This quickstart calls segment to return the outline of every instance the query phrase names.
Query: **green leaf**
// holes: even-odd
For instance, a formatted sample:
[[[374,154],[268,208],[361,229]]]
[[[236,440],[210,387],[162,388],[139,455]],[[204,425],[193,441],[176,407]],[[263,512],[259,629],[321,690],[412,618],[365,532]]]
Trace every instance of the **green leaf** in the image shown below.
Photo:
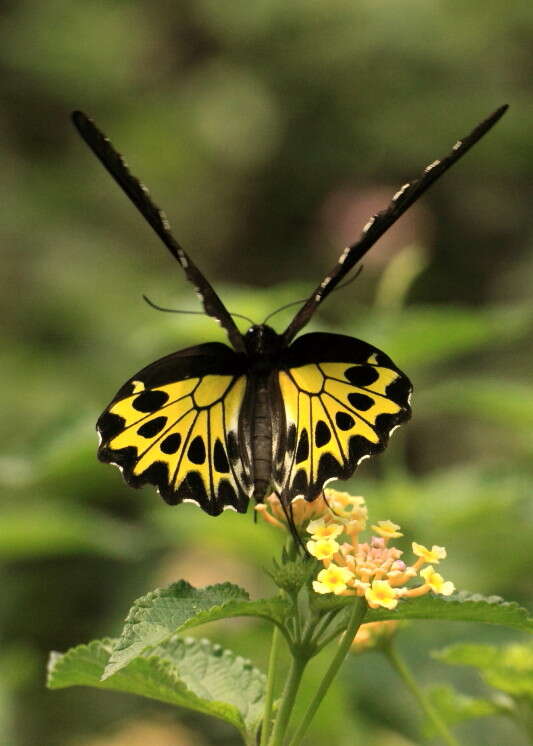
[[[500,647],[482,644],[457,644],[433,653],[433,656],[442,662],[452,665],[467,665],[477,668],[487,684],[516,697],[527,697],[533,700],[533,645],[516,643]]]
[[[508,714],[508,708],[502,703],[481,698],[473,698],[457,692],[453,687],[445,684],[431,687],[427,692],[431,703],[445,722],[451,726],[467,720],[502,714]],[[436,728],[428,720],[424,726],[428,737],[434,737]]]
[[[229,583],[214,585],[199,590],[182,580],[163,589],[158,589],[136,600],[128,613],[122,633],[105,669],[104,678],[111,676],[137,656],[163,642],[176,633],[209,622],[225,618],[239,616],[260,616],[281,625],[289,604],[280,598],[250,601],[246,591]]]
[[[438,596],[430,594],[417,598],[401,600],[395,610],[388,610],[384,608],[374,609],[368,609],[364,619],[364,623],[393,619],[397,620],[410,619],[429,619],[443,621],[459,621],[482,622],[492,624],[497,624],[525,631],[533,631],[533,620],[529,615],[528,611],[514,602],[507,602],[497,596],[485,597],[478,594],[472,595],[465,592],[461,592],[448,597]],[[351,605],[354,597],[339,597],[328,599],[319,599],[318,603],[320,607],[333,609]]]
[[[173,637],[147,654],[139,656],[111,678],[102,679],[102,675],[116,641],[110,640],[95,641],[71,649],[64,654],[52,653],[50,657],[47,685],[52,689],[81,685],[136,694],[194,710],[217,717],[230,723],[244,733],[253,734],[257,732],[262,716],[265,685],[265,676],[247,660],[204,639]]]

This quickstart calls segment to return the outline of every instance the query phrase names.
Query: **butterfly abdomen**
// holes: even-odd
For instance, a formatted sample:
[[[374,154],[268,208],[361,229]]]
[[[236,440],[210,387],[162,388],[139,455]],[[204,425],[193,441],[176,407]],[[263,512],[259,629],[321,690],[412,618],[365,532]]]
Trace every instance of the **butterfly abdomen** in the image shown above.
[[[254,497],[257,502],[261,501],[269,490],[271,484],[272,462],[272,426],[270,400],[268,386],[268,380],[266,376],[259,376],[257,380],[253,405],[252,421],[252,436],[251,440],[252,452],[252,462],[254,466],[253,478],[254,486]]]

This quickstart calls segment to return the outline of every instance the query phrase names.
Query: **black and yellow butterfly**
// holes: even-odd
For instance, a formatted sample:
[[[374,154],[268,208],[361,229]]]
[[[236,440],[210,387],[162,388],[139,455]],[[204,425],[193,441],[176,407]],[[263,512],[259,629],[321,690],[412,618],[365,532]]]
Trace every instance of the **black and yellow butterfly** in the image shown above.
[[[387,208],[369,220],[357,242],[344,250],[333,269],[311,294],[281,335],[265,324],[251,326],[243,336],[213,288],[172,235],[165,215],[155,206],[143,185],[132,175],[109,141],[83,113],[75,112],[72,119],[80,134],[177,260],[202,301],[206,313],[216,319],[226,331],[232,347],[213,341],[170,354],[144,368],[123,385],[98,420],[97,427],[100,436],[99,459],[119,466],[127,483],[136,487],[149,483],[156,485],[163,498],[171,504],[192,500],[213,516],[228,507],[244,513],[251,497],[260,502],[270,491],[277,493],[286,509],[297,495],[312,502],[330,480],[349,478],[362,460],[384,449],[393,430],[410,416],[411,383],[386,354],[366,342],[344,335],[312,332],[293,340],[328,295],[381,236],[419,196],[488,131],[506,111],[506,106],[499,108],[462,140],[457,142],[449,155],[428,165],[420,178],[401,187]]]

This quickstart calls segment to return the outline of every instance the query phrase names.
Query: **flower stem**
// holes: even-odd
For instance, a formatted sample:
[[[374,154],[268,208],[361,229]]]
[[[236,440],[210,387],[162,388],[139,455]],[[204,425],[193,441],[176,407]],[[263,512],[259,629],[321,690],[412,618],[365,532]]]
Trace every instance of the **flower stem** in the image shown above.
[[[420,687],[403,659],[398,653],[392,641],[383,647],[383,651],[391,665],[398,674],[420,705],[421,709],[440,735],[443,741],[450,746],[459,746],[459,742],[448,729],[444,722],[437,713]]]
[[[283,692],[281,704],[275,722],[269,746],[282,746],[285,738],[290,718],[303,673],[309,659],[297,653],[299,651],[293,651],[291,666],[285,688]]]
[[[323,679],[319,688],[305,713],[301,723],[293,737],[289,743],[289,746],[298,746],[301,741],[333,680],[350,649],[354,637],[364,617],[367,608],[366,601],[362,598],[356,597],[353,604],[347,626],[336,653]]]
[[[276,666],[279,649],[279,645],[281,638],[281,634],[276,624],[274,625],[270,653],[269,657],[268,672],[266,688],[264,713],[261,734],[260,746],[267,746],[270,733],[274,695]]]

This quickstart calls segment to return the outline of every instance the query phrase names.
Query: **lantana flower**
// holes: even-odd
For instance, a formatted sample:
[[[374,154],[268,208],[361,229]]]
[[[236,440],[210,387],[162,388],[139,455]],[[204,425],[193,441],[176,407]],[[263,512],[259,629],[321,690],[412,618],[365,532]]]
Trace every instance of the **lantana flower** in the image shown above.
[[[324,564],[313,583],[313,589],[320,594],[363,596],[371,608],[395,609],[401,599],[420,596],[431,592],[447,596],[455,590],[454,584],[435,571],[433,566],[446,557],[446,548],[436,545],[429,548],[416,542],[412,542],[412,551],[416,558],[408,565],[403,557],[403,551],[390,544],[391,540],[402,537],[401,527],[390,520],[380,520],[371,527],[374,534],[366,541],[362,541],[360,536],[366,526],[367,510],[363,497],[353,497],[344,492],[327,489],[324,496],[310,503],[303,500],[294,500],[292,506],[294,523],[298,530],[310,534],[311,538],[306,545],[309,553]],[[272,496],[265,501],[265,505],[256,507],[268,522],[281,527],[288,524],[278,498]]]
[[[443,577],[439,573],[435,572],[433,567],[431,565],[420,571],[421,578],[423,577],[430,589],[435,593],[447,596],[452,594],[455,589],[453,582],[449,581],[444,581]]]
[[[313,587],[316,592],[321,594],[332,593],[339,595],[346,591],[347,585],[353,578],[353,573],[345,567],[338,566],[332,562],[327,569],[322,570],[318,573],[317,580],[313,581]]]
[[[297,497],[291,501],[291,505],[292,519],[296,528],[300,529],[307,525],[312,521],[319,518],[331,515],[323,496],[321,495],[311,502],[307,501],[302,497]],[[279,500],[276,495],[272,494],[261,503],[255,506],[255,510],[269,523],[279,528],[288,528],[288,523],[286,514]]]
[[[309,554],[320,560],[330,560],[339,550],[339,544],[332,538],[321,539],[308,541],[306,546]]]

